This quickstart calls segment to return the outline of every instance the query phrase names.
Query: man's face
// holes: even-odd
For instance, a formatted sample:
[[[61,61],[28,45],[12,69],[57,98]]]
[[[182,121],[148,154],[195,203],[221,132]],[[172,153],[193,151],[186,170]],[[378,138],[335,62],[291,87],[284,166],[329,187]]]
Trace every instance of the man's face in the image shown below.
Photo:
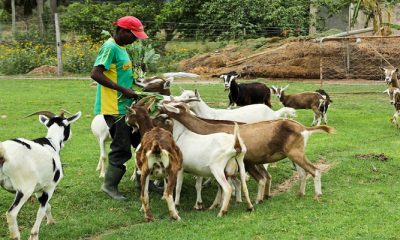
[[[128,45],[133,43],[133,42],[137,40],[136,36],[129,30],[127,29],[121,29],[120,33],[119,31],[121,41],[122,41],[124,45]]]

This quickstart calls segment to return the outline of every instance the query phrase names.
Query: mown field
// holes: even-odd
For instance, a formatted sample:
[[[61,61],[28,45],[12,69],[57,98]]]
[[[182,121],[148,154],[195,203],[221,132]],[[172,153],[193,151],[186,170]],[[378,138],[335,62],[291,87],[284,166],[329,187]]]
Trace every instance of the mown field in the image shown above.
[[[307,156],[314,163],[322,160],[331,165],[331,170],[321,176],[323,195],[320,203],[313,200],[313,183],[310,178],[307,182],[306,197],[297,198],[298,183],[288,190],[256,206],[254,212],[245,212],[245,203],[237,204],[232,200],[228,214],[222,218],[216,218],[218,210],[200,211],[193,210],[195,199],[194,179],[190,175],[185,176],[179,213],[183,221],[175,222],[169,219],[166,203],[156,193],[150,195],[151,207],[156,219],[152,224],[145,221],[140,209],[139,193],[129,179],[133,171],[133,161],[129,161],[127,173],[120,184],[120,188],[130,199],[126,202],[113,201],[100,191],[101,180],[95,170],[98,159],[98,146],[90,130],[95,89],[90,87],[90,80],[0,80],[0,141],[17,137],[32,139],[46,135],[45,127],[39,123],[37,117],[21,118],[27,114],[40,110],[58,111],[63,108],[71,112],[83,111],[82,118],[72,126],[73,136],[61,153],[65,176],[58,187],[51,201],[55,225],[42,224],[40,239],[269,239],[399,239],[398,226],[400,219],[400,190],[399,186],[400,160],[400,131],[389,122],[394,107],[389,104],[387,95],[381,93],[387,87],[383,84],[326,85],[324,89],[329,93],[334,101],[329,110],[329,125],[337,129],[335,134],[313,134],[308,143]],[[199,89],[203,99],[213,107],[226,107],[228,93],[223,91],[223,84],[181,84],[177,80],[172,87],[174,95],[178,95],[181,87],[187,89]],[[36,200],[26,203],[18,218],[23,240],[27,238],[36,216],[38,204]],[[14,196],[3,189],[0,193],[0,238],[7,238],[8,234],[5,213],[12,203]],[[269,169],[273,179],[273,189],[293,174],[290,161],[284,160]],[[319,88],[319,82],[309,83],[282,81],[264,81],[269,85],[290,83],[288,94],[308,90],[313,91]],[[211,203],[217,191],[214,183],[203,190],[203,200],[208,207]],[[311,125],[312,111],[300,110],[297,120],[306,125]],[[256,184],[253,179],[248,182],[251,197],[254,202],[256,194]],[[385,161],[374,158],[372,154],[383,154],[389,158]],[[281,108],[281,104],[273,97],[273,109]],[[356,92],[370,92],[366,94],[351,94]]]

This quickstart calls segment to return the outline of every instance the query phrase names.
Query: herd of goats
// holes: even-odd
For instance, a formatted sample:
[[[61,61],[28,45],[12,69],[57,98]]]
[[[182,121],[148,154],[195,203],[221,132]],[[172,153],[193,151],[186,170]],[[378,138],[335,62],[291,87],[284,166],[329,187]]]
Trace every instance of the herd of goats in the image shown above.
[[[314,92],[305,92],[291,95],[285,94],[286,87],[268,87],[261,83],[236,83],[238,74],[231,72],[220,76],[224,81],[225,88],[229,91],[229,109],[217,109],[209,107],[202,99],[198,91],[184,90],[180,96],[171,96],[169,89],[173,79],[152,78],[136,82],[144,91],[161,93],[164,99],[156,102],[155,96],[145,97],[126,108],[125,122],[135,131],[139,131],[142,137],[141,143],[136,150],[136,172],[140,175],[142,209],[147,221],[154,220],[149,204],[148,184],[151,179],[164,181],[164,190],[163,197],[167,203],[171,219],[180,220],[176,207],[179,203],[184,171],[196,176],[196,198],[195,209],[204,209],[201,194],[203,177],[215,179],[218,183],[218,191],[211,208],[221,207],[218,216],[222,216],[227,212],[230,199],[234,190],[236,202],[241,202],[243,193],[249,211],[253,210],[246,183],[247,173],[257,181],[258,188],[256,204],[270,197],[271,177],[268,171],[268,164],[287,158],[293,162],[299,175],[301,197],[305,195],[306,177],[308,172],[314,179],[315,199],[319,199],[322,194],[321,187],[321,172],[305,157],[305,149],[309,136],[315,132],[331,133],[335,130],[327,125],[327,110],[332,101],[327,93],[321,89]],[[81,111],[69,117],[64,116],[64,112],[58,115],[47,111],[38,111],[28,116],[38,115],[40,122],[48,128],[46,137],[30,140],[23,138],[17,138],[0,142],[0,185],[6,190],[15,194],[15,199],[6,214],[10,233],[12,239],[21,239],[16,217],[24,204],[34,193],[40,205],[29,239],[39,239],[39,227],[45,216],[48,224],[54,223],[49,202],[63,175],[60,152],[65,142],[71,138],[71,125],[81,117]],[[100,145],[100,156],[97,168],[100,172],[100,177],[104,177],[104,167],[106,159],[105,142],[110,139],[109,129],[102,115],[98,115],[92,120],[91,128]],[[386,68],[385,73],[385,81],[392,86],[386,90],[396,110],[393,119],[396,124],[400,111],[400,92],[397,76],[398,70]],[[289,118],[296,116],[296,109],[311,109],[315,115],[311,127],[307,127]],[[284,106],[277,111],[271,110],[271,95],[276,95]],[[153,105],[158,105],[156,113],[148,114]],[[320,125],[323,119],[325,125]],[[172,192],[175,188],[175,198]],[[235,105],[240,107],[231,109]]]

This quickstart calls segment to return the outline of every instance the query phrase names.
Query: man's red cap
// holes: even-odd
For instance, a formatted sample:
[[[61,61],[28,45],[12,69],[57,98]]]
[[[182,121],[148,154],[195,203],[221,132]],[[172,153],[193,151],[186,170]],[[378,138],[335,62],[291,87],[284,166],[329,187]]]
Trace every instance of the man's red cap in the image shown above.
[[[138,39],[147,39],[148,37],[144,30],[143,24],[141,22],[138,18],[131,16],[124,16],[112,24],[115,25],[116,25],[122,28],[130,30]]]

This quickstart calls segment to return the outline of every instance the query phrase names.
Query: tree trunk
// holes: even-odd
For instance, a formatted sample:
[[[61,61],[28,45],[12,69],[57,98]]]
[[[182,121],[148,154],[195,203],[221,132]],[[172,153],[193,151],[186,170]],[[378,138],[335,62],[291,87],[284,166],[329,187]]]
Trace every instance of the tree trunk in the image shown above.
[[[37,0],[37,7],[38,21],[39,29],[39,33],[42,38],[44,37],[44,31],[43,14],[43,0]]]
[[[16,13],[15,4],[15,0],[11,0],[12,17],[12,31],[13,37],[15,37],[16,31]]]

